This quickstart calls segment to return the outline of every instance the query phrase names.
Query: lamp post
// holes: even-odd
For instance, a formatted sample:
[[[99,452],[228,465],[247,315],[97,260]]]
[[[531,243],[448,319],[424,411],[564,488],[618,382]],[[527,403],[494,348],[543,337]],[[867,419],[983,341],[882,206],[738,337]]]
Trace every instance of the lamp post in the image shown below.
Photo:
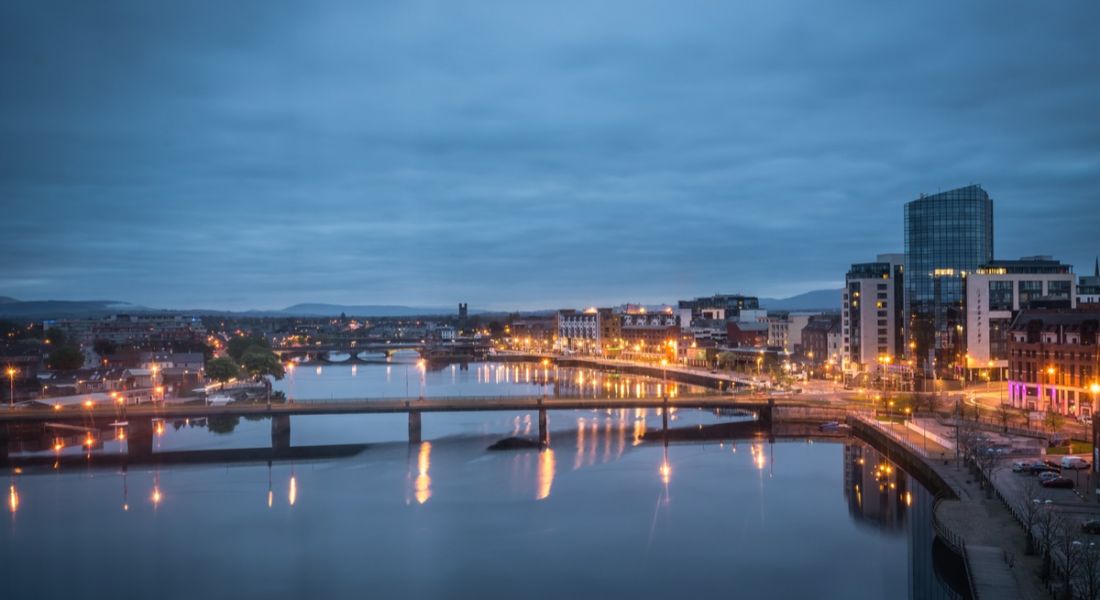
[[[6,369],[6,373],[9,378],[9,409],[12,409],[14,406],[14,377],[17,372],[15,368],[10,366]]]

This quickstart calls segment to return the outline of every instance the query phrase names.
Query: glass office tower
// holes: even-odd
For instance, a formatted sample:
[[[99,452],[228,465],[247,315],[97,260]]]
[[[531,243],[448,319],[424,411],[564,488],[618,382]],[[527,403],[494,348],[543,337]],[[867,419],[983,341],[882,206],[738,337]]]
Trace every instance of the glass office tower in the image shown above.
[[[905,312],[908,320],[907,337],[910,354],[919,369],[930,376],[934,368],[944,374],[959,364],[964,364],[965,326],[965,276],[993,259],[993,211],[991,198],[978,184],[922,197],[905,204]]]

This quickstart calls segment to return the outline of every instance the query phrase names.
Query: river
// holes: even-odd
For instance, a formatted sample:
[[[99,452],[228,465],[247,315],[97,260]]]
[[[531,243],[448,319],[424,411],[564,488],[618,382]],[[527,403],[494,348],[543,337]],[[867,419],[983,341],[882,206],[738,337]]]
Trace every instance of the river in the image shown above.
[[[366,444],[362,450],[340,459],[119,467],[105,458],[125,452],[125,440],[110,440],[91,451],[72,446],[54,452],[84,462],[16,469],[23,454],[13,454],[0,558],[6,598],[112,597],[117,598],[355,597],[490,598],[702,598],[719,597],[857,599],[952,597],[933,568],[930,492],[872,448],[857,440],[769,440],[760,437],[663,444],[645,436],[661,427],[661,417],[652,410],[552,411],[550,449],[488,453],[487,444],[506,435],[532,435],[532,413],[448,413],[423,415],[423,443],[408,445],[406,415],[293,417],[291,446]],[[476,363],[421,370],[411,359],[387,364],[301,366],[275,386],[293,398],[393,397],[406,394],[481,396],[554,393],[556,378],[540,376],[541,365]],[[270,421],[248,419],[218,424],[185,421],[165,423],[154,440],[157,452],[270,446]],[[572,371],[558,373],[556,390],[564,394],[689,394],[703,391],[650,378]],[[751,417],[682,409],[671,414],[670,427],[681,429]]]

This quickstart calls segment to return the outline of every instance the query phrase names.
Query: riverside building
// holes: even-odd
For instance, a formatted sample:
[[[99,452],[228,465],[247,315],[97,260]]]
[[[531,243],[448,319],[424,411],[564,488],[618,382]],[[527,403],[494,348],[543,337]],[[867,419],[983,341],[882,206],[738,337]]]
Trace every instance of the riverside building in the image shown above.
[[[899,254],[884,254],[878,256],[875,262],[853,264],[846,275],[845,288],[842,293],[840,367],[846,372],[864,371],[879,365],[896,363],[903,352],[904,339],[901,296],[905,280],[904,273],[903,256]]]
[[[1001,379],[1008,366],[1008,351],[1009,331],[1014,318],[1022,310],[1042,308],[1053,309],[1068,309],[1076,307],[1074,274],[1071,267],[1047,256],[1035,256],[1012,260],[996,260],[981,266],[965,278],[966,299],[965,348],[964,363],[971,379],[983,376],[993,379]]]

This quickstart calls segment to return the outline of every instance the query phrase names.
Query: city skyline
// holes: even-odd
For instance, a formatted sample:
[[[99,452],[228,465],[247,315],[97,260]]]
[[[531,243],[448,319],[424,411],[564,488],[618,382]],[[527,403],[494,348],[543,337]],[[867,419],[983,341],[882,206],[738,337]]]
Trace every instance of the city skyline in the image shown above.
[[[448,306],[458,299],[486,309],[542,309],[582,304],[654,303],[719,292],[785,297],[816,289],[840,289],[848,265],[903,248],[902,206],[920,195],[981,183],[994,199],[997,259],[1049,254],[1086,274],[1094,261],[1100,155],[1096,114],[1100,84],[1085,75],[1100,68],[1100,41],[1090,32],[1089,4],[878,8],[849,5],[804,9],[787,5],[709,13],[658,6],[649,11],[625,11],[623,5],[541,11],[504,4],[483,12],[345,7],[174,6],[143,9],[141,3],[125,3],[112,19],[90,11],[6,6],[0,67],[13,84],[0,91],[0,142],[14,150],[0,165],[0,191],[6,203],[0,295],[24,299],[107,299],[165,308],[275,309],[301,302]]]

